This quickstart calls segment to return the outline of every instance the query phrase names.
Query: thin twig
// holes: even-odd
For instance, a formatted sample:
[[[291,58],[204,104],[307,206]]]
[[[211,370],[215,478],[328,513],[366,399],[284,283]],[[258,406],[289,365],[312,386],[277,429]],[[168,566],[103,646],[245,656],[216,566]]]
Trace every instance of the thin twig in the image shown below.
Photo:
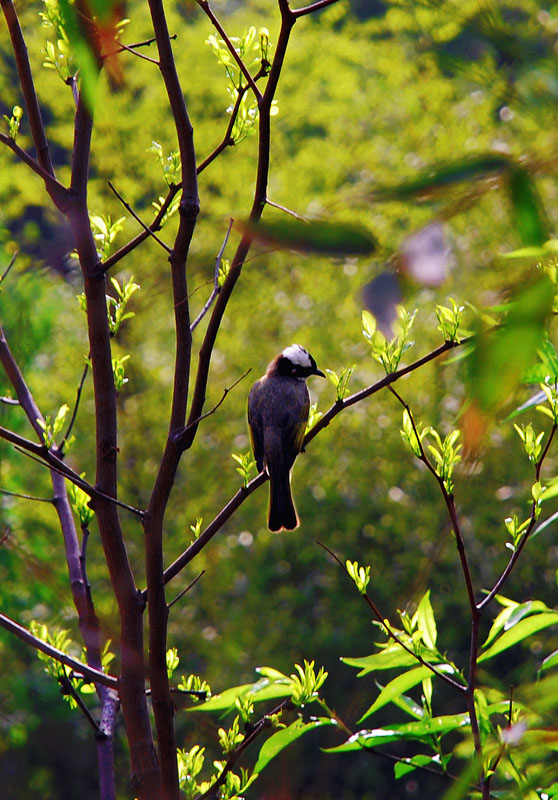
[[[78,387],[76,395],[76,400],[68,428],[60,444],[59,449],[62,453],[71,433],[72,429],[76,419],[82,391],[89,367],[89,360],[86,361]]]
[[[137,57],[155,65],[159,67],[159,63],[157,60],[138,52],[130,45],[126,45],[122,43],[121,46],[121,50],[117,52],[125,51],[129,52]],[[105,59],[108,56],[104,56]]]
[[[206,570],[202,570],[197,576],[197,577],[192,580],[190,584],[177,595],[172,601],[168,603],[168,610],[185,595],[200,579],[204,574]]]
[[[16,156],[35,172],[44,182],[47,189],[58,207],[62,205],[67,195],[67,191],[63,185],[45,169],[10,137],[4,133],[0,133],[0,141],[12,150]]]
[[[438,677],[452,687],[462,693],[466,692],[466,687],[456,681],[420,656],[410,647],[403,642],[391,628],[385,617],[381,613],[374,602],[366,592],[361,596],[373,612],[377,619],[385,629],[388,637],[398,644],[411,655],[421,664],[430,670]],[[336,553],[321,541],[316,540],[316,543],[326,551],[342,568],[349,577],[350,577],[346,567]]]
[[[207,15],[218,32],[251,88],[259,104],[262,99],[262,94],[259,90],[251,74],[233,45],[219,21],[210,6],[208,0],[196,0],[197,3]]]
[[[145,511],[125,503],[111,496],[107,495],[86,481],[53,454],[44,447],[33,443],[4,428],[0,427],[0,437],[14,444],[15,449],[43,466],[60,474],[80,488],[93,499],[98,498],[112,503],[142,518],[145,516]]]
[[[103,262],[103,271],[106,272],[118,262],[127,255],[157,230],[161,228],[163,219],[169,208],[174,198],[180,189],[180,185],[173,185],[169,186],[167,195],[157,213],[151,225],[140,233]]]
[[[224,251],[234,222],[233,218],[230,218],[228,228],[222,245],[216,258],[214,276],[214,282],[213,291],[202,309],[194,321],[190,324],[190,329],[192,333],[197,326],[210,309],[216,297],[220,290],[219,277],[219,272]]]
[[[176,434],[175,439],[176,443],[179,447],[183,447],[185,443],[185,435],[193,426],[197,426],[202,420],[214,414],[222,404],[228,395],[250,372],[252,368],[248,368],[234,383],[224,389],[222,397],[220,399],[213,408],[206,412],[196,419],[190,422],[180,431]]]
[[[95,669],[63,652],[39,638],[23,627],[2,613],[0,613],[0,626],[14,634],[23,641],[57,661],[69,667],[78,674],[82,675],[91,682],[101,684],[105,686],[118,688],[118,679],[115,677]]]
[[[97,735],[99,732],[99,726],[86,705],[81,696],[74,687],[71,682],[70,676],[64,674],[64,676],[58,679],[61,686],[63,694],[70,695],[85,717]]]
[[[491,590],[482,601],[478,603],[478,610],[481,611],[490,603],[499,592],[515,566],[523,550],[535,527],[537,520],[537,502],[533,499],[531,506],[531,515],[529,524],[522,537],[519,543],[513,552],[505,568]],[[539,480],[543,463],[556,432],[558,425],[554,423],[545,447],[535,467],[535,472],[537,481]]]
[[[149,235],[169,254],[172,254],[172,249],[167,245],[146,225],[122,196],[116,189],[112,183],[108,180],[108,186],[113,192],[122,204],[129,212],[145,231]]]
[[[10,491],[0,488],[0,493],[10,496],[14,497],[33,501],[49,503],[52,504],[53,500],[49,498],[45,498],[41,497],[24,494]]]
[[[5,279],[13,266],[14,265],[18,255],[18,254],[17,250],[13,255],[7,267],[4,272],[0,277],[0,284],[2,284]]]
[[[0,398],[0,403],[7,405],[15,406],[19,406],[20,404],[18,399],[3,396],[1,397]]]
[[[116,40],[119,46],[116,50],[103,54],[103,59],[105,59],[119,54],[125,51],[129,51],[136,55],[140,55],[134,52],[134,50],[140,47],[149,46],[157,41],[155,37],[148,38],[149,39],[127,45]],[[177,39],[177,34],[169,35],[169,39],[173,40]]]
[[[297,18],[309,14],[313,13],[321,9],[333,4],[339,0],[318,0],[317,2],[311,5],[297,9],[293,9],[291,12],[295,18]]]
[[[463,537],[458,518],[453,495],[448,492],[444,483],[444,479],[439,475],[427,456],[425,451],[417,428],[410,407],[394,388],[390,384],[389,389],[408,414],[420,454],[419,458],[429,470],[437,482],[443,497],[451,522],[456,540],[456,544],[462,567],[470,607],[473,618],[478,617],[479,613],[477,607],[470,569],[465,549]]]
[[[227,775],[242,754],[264,730],[270,726],[270,718],[275,715],[292,706],[291,698],[286,698],[268,713],[255,723],[251,731],[228,757],[224,768],[215,782],[210,787],[207,791],[197,797],[196,800],[209,800],[209,798],[217,797],[218,788],[225,782]]]
[[[297,219],[306,222],[308,221],[305,218],[294,211],[284,206],[272,201],[266,196],[266,204],[277,209],[282,211],[292,216]]]

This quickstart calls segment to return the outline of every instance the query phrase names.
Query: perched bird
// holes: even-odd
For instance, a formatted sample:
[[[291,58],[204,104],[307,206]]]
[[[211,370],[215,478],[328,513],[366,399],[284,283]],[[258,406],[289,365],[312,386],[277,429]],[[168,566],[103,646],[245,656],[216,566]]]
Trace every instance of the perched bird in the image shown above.
[[[299,524],[290,489],[290,472],[296,457],[301,449],[309,414],[310,401],[305,379],[312,375],[326,376],[317,367],[315,360],[304,348],[296,343],[286,348],[269,364],[265,375],[255,382],[250,392],[248,402],[248,420],[253,451],[259,471],[266,470],[270,478],[269,527],[271,531],[296,528]]]

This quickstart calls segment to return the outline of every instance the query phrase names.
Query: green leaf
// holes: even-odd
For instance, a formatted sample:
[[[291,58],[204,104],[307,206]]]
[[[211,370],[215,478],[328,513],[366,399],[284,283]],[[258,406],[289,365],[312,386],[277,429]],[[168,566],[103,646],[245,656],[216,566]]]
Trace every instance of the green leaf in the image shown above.
[[[512,628],[503,633],[494,643],[491,647],[480,655],[478,659],[478,663],[483,662],[506,650],[512,646],[522,641],[529,636],[547,627],[558,624],[558,613],[554,612],[544,612],[520,621]]]
[[[454,730],[460,730],[470,725],[469,715],[465,713],[453,715],[436,717],[421,721],[393,725],[388,728],[383,728],[359,731],[352,736],[343,744],[336,747],[325,749],[325,752],[350,752],[378,746],[383,744],[405,740],[411,740],[428,741],[430,736],[448,733]]]
[[[267,221],[262,219],[256,227],[246,226],[252,236],[265,242],[304,252],[313,252],[334,255],[359,254],[370,254],[376,251],[378,246],[374,236],[359,226],[343,223],[337,223],[322,221],[313,221],[307,222],[286,217],[278,220]]]
[[[254,773],[259,773],[287,746],[309,731],[324,726],[333,726],[337,725],[336,721],[328,717],[321,718],[312,718],[308,723],[299,718],[294,721],[291,725],[276,732],[263,744],[254,768]]]
[[[361,670],[358,674],[358,677],[362,677],[373,671],[401,667],[414,666],[418,663],[415,656],[405,650],[400,645],[394,644],[385,648],[380,652],[369,656],[356,658],[344,657],[340,659],[343,663]],[[442,660],[440,654],[435,651],[421,651],[422,657],[432,663],[438,663]]]
[[[556,650],[545,658],[542,663],[539,672],[540,673],[558,665],[558,650]]]
[[[551,312],[554,293],[553,283],[546,275],[516,295],[504,324],[497,331],[478,333],[469,363],[469,389],[471,396],[477,400],[482,410],[489,411],[502,404],[511,394],[532,362],[545,337],[545,322]]]
[[[421,666],[410,670],[397,677],[391,681],[384,687],[375,701],[365,713],[360,717],[359,723],[368,717],[376,711],[392,701],[394,697],[398,696],[419,683],[425,678],[433,675],[432,671],[427,667]],[[453,674],[455,670],[450,664],[442,664],[438,666],[438,670],[445,673]]]
[[[428,766],[433,764],[439,766],[441,761],[439,754],[432,756],[419,754],[410,758],[406,758],[398,762],[394,766],[394,775],[396,779],[398,779],[420,767]]]
[[[257,682],[252,684],[246,684],[230,688],[219,694],[215,695],[205,702],[188,709],[190,711],[220,711],[227,712],[234,709],[237,697],[244,697],[248,694],[252,694],[255,702],[271,699],[275,699],[290,696],[291,693],[290,682],[286,677],[287,684],[276,681],[271,681],[267,678],[263,678]]]
[[[430,590],[428,590],[421,600],[417,609],[418,622],[420,630],[423,634],[423,642],[430,648],[436,648],[437,630],[434,614],[430,601]]]
[[[372,199],[403,199],[415,195],[423,194],[458,183],[486,177],[490,174],[504,171],[509,168],[510,162],[507,157],[494,154],[488,154],[479,156],[463,159],[425,171],[416,179],[408,181],[389,187],[382,187],[374,191]]]
[[[508,184],[510,197],[514,214],[514,225],[525,247],[533,247],[542,246],[547,238],[546,226],[544,220],[542,204],[534,183],[532,179],[524,169],[519,167],[515,167],[510,171]]]

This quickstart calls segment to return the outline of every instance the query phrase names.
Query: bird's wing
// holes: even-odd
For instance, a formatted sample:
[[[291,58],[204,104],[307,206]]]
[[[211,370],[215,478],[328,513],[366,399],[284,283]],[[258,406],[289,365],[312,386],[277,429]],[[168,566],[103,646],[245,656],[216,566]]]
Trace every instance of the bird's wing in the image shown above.
[[[284,458],[286,463],[290,469],[296,457],[301,450],[309,414],[309,398],[307,395],[304,402],[300,405],[298,419],[294,422],[282,430],[282,442]]]
[[[251,443],[257,465],[259,471],[263,470],[264,450],[263,445],[264,441],[263,432],[263,423],[261,413],[251,413],[251,408],[255,409],[259,408],[258,397],[260,387],[259,381],[254,384],[251,390],[248,401],[248,420]]]

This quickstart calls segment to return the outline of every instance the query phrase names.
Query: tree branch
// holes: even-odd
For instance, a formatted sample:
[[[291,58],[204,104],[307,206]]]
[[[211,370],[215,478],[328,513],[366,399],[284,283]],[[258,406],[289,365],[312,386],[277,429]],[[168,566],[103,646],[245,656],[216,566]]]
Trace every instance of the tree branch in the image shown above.
[[[249,85],[255,96],[259,104],[262,99],[262,95],[248,69],[232,43],[226,33],[210,6],[208,0],[196,0],[197,3],[208,17],[222,38],[225,44]]]
[[[32,73],[27,53],[27,48],[15,9],[12,0],[0,0],[10,34],[18,72],[20,83],[29,120],[32,137],[40,167],[50,178],[54,179],[54,170],[50,156],[48,143],[46,137],[39,104],[35,89]]]
[[[53,646],[35,636],[29,631],[5,615],[0,612],[0,626],[11,632],[20,639],[33,647],[72,669],[78,674],[82,675],[91,682],[112,688],[118,688],[118,679],[115,677],[95,669],[84,663],[59,650]]]
[[[146,232],[150,236],[170,255],[172,252],[171,248],[166,245],[141,219],[132,208],[124,199],[120,193],[116,189],[110,181],[108,181],[108,186],[113,192],[122,204]]]

